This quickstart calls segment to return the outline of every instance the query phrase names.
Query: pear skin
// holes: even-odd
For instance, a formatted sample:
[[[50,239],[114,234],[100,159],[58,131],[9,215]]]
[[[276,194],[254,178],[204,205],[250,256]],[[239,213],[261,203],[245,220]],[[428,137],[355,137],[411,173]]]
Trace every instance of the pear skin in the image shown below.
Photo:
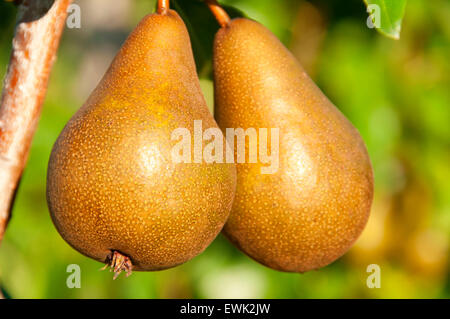
[[[272,174],[261,174],[261,168],[268,165],[261,163],[237,163],[237,191],[230,216],[224,228],[224,234],[242,251],[260,263],[277,270],[292,272],[304,272],[326,266],[342,256],[352,245],[361,233],[368,219],[373,195],[373,176],[371,164],[365,145],[358,132],[339,110],[335,107],[308,76],[294,57],[271,32],[259,23],[247,19],[239,18],[231,21],[228,26],[221,28],[216,35],[214,47],[215,117],[223,131],[227,128],[279,128],[279,169]],[[269,143],[268,149],[274,149]]]
[[[131,261],[133,270],[151,271],[169,268],[185,262],[202,252],[220,232],[229,214],[234,196],[236,178],[234,164],[202,163],[173,163],[170,152],[178,141],[170,138],[176,128],[188,128],[193,139],[194,120],[201,120],[203,129],[218,127],[208,109],[200,88],[188,33],[182,20],[175,11],[170,10],[165,14],[148,14],[130,34],[101,81],[84,104],[67,124],[54,145],[49,162],[47,181],[47,200],[52,219],[61,236],[79,252],[100,262],[117,263],[120,258]],[[116,261],[115,253],[120,254]]]

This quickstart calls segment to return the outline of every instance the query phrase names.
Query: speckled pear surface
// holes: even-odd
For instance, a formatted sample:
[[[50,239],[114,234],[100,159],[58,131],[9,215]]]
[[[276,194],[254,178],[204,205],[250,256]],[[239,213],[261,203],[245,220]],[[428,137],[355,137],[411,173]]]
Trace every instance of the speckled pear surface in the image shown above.
[[[244,252],[261,263],[277,270],[296,272],[303,272],[325,266],[343,255],[357,239],[367,222],[373,195],[373,177],[371,165],[364,143],[356,129],[327,98],[309,77],[293,56],[270,31],[260,24],[246,19],[235,19],[226,27],[219,30],[216,36],[214,47],[215,117],[221,128],[279,128],[279,170],[274,174],[263,175],[260,171],[261,164],[237,164],[237,190],[230,217],[224,229],[224,234]]]
[[[221,230],[229,214],[234,194],[236,178],[234,164],[174,164],[171,159],[171,147],[179,141],[171,141],[171,132],[177,128],[188,128],[192,135],[194,120],[202,120],[203,129],[217,126],[206,105],[198,80],[188,33],[182,20],[173,10],[164,15],[154,14],[145,17],[129,36],[105,75],[87,101],[68,123],[55,143],[49,162],[47,182],[47,200],[54,224],[64,239],[78,251],[101,262],[105,262],[111,251],[117,251],[131,258],[134,270],[156,270],[168,268],[185,262],[203,251]]]

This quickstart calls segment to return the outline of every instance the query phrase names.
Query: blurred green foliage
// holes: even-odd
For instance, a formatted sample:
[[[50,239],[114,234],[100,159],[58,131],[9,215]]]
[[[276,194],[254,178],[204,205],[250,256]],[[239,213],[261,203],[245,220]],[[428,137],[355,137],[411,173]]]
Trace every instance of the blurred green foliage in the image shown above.
[[[244,14],[267,26],[290,48],[324,92],[358,128],[367,144],[373,163],[376,182],[376,194],[370,221],[361,238],[346,256],[324,269],[303,274],[282,273],[263,267],[242,254],[221,236],[202,254],[184,265],[162,272],[134,273],[130,278],[121,277],[113,282],[111,273],[98,271],[103,265],[81,255],[66,244],[56,231],[49,216],[45,198],[45,183],[48,158],[53,144],[62,128],[71,116],[84,102],[126,36],[143,15],[154,10],[154,1],[144,0],[114,1],[115,6],[124,6],[120,18],[101,24],[101,15],[90,11],[94,3],[101,7],[99,12],[106,16],[115,9],[106,1],[79,0],[82,16],[82,29],[66,29],[52,74],[40,123],[33,142],[29,160],[20,185],[8,230],[0,248],[0,283],[5,292],[13,298],[236,298],[241,297],[266,298],[449,298],[450,173],[450,2],[443,0],[428,1],[410,0],[406,6],[400,41],[393,41],[366,27],[367,15],[363,1],[340,1],[324,0],[310,1],[284,0],[228,0],[220,2],[235,8],[232,15]],[[184,13],[190,30],[202,84],[208,103],[212,107],[211,48],[214,33],[218,26],[199,1],[191,0],[191,6],[180,0],[172,4]],[[5,74],[9,58],[16,10],[13,5],[2,1],[0,7],[0,75]],[[68,264],[80,264],[82,272],[80,289],[69,289],[66,285]],[[375,263],[381,265],[381,289],[368,289],[366,266]]]

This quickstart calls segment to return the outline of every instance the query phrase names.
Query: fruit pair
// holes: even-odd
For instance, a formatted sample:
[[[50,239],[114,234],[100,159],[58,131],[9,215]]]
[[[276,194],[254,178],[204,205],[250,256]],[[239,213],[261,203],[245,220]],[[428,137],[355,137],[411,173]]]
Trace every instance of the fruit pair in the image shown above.
[[[237,186],[235,165],[224,163],[178,164],[171,162],[171,150],[176,142],[171,139],[171,133],[178,128],[186,128],[193,132],[194,120],[202,120],[204,129],[218,127],[208,110],[200,88],[187,30],[176,12],[167,9],[167,1],[160,1],[158,13],[146,16],[127,39],[102,80],[83,106],[68,123],[57,140],[50,157],[47,187],[47,198],[52,218],[62,237],[83,254],[111,265],[117,274],[122,270],[160,270],[180,264],[202,252],[224,227],[224,234],[249,256],[274,269],[301,272],[325,266],[342,255],[358,237],[368,218],[373,190],[372,170],[365,147],[357,131],[329,101],[309,78],[293,57],[271,33],[260,24],[246,19],[229,20],[225,12],[212,1],[207,1],[222,26],[215,38],[214,48],[215,114],[220,128],[280,128],[279,169],[275,174],[260,174],[260,164],[237,163]]]

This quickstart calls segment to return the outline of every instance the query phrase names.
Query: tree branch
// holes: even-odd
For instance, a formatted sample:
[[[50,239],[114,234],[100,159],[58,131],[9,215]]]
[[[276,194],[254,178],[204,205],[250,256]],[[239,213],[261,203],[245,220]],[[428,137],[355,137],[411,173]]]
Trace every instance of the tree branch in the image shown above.
[[[3,237],[7,223],[9,219],[16,189],[27,159],[31,143],[39,118],[48,83],[49,76],[54,61],[67,14],[67,8],[72,0],[22,0],[18,8],[18,16],[10,61],[4,83],[0,106],[0,242]]]

